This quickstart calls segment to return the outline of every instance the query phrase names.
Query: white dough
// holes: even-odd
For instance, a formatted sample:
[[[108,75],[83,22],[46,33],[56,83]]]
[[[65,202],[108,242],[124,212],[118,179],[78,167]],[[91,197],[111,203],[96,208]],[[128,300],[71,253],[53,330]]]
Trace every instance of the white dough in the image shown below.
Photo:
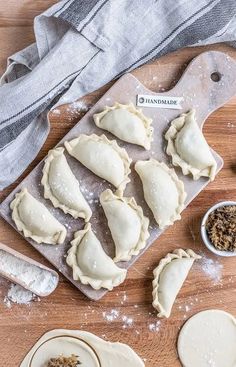
[[[80,162],[98,176],[113,184],[117,189],[124,190],[127,183],[131,181],[128,177],[130,171],[130,164],[132,160],[129,157],[125,149],[119,147],[116,141],[107,139],[106,135],[99,136],[94,134],[88,135],[81,134],[79,137],[65,143],[65,146],[69,154],[76,158]]]
[[[43,170],[43,175],[41,183],[44,187],[44,196],[46,199],[50,199],[54,207],[62,209],[64,213],[68,213],[75,218],[83,218],[86,222],[90,219],[92,212],[88,204],[84,198],[80,190],[80,186],[78,181],[71,170],[64,155],[64,148],[59,147],[49,151]]]
[[[145,246],[149,235],[148,229],[149,219],[143,215],[143,209],[138,205],[133,197],[130,198],[124,197],[118,193],[113,194],[111,190],[108,189],[101,193],[100,198],[100,202],[103,208],[108,221],[108,225],[116,248],[116,255],[114,259],[115,262],[120,261],[128,261],[133,255],[137,255]]]
[[[153,307],[158,310],[158,317],[164,317],[168,318],[171,313],[172,307],[179,292],[192,266],[194,261],[201,258],[200,256],[196,254],[193,250],[189,249],[185,250],[181,249],[175,249],[172,253],[168,253],[159,263],[157,267],[153,270],[154,278],[152,283],[153,287],[153,293],[152,291],[153,300]]]
[[[93,117],[96,125],[100,128],[108,131],[120,139],[124,141],[142,146],[148,150],[150,149],[152,140],[153,128],[151,127],[152,119],[148,118],[142,113],[141,109],[136,108],[132,103],[126,105],[116,102],[114,106],[110,107],[107,106],[103,111],[94,115]]]
[[[68,265],[73,268],[73,280],[79,280],[83,284],[90,284],[95,289],[105,288],[111,290],[123,282],[126,278],[127,270],[118,267],[108,255],[104,251],[101,244],[91,229],[91,224],[87,223],[83,230],[77,231],[74,236],[74,239],[71,243],[71,247],[68,252],[68,255],[66,260]]]
[[[214,180],[217,164],[205,139],[205,138],[196,121],[195,114],[195,110],[192,110],[186,114],[182,114],[171,122],[171,125],[166,134],[165,138],[168,142],[166,151],[172,158],[173,165],[181,167],[183,174],[186,175],[190,173],[193,175],[193,179],[196,180],[202,176],[209,177],[211,181]]]
[[[11,202],[10,207],[12,210],[12,217],[19,231],[23,231],[24,236],[31,238],[38,243],[57,244],[62,244],[64,241],[67,233],[66,229],[49,211],[42,203],[37,200],[24,188],[20,193],[15,194],[15,199]]]
[[[145,200],[152,211],[155,219],[161,229],[168,225],[172,225],[177,220],[181,218],[180,214],[184,207],[184,203],[186,195],[183,182],[178,177],[173,169],[168,168],[168,166],[163,163],[153,159],[146,161],[138,161],[135,165],[135,169],[142,181]]]
[[[213,309],[200,312],[193,316],[185,323],[180,332],[178,340],[178,351],[179,357],[184,367],[236,367],[236,319],[229,313],[219,310],[215,310]]]
[[[28,353],[20,365],[20,367],[45,367],[51,358],[56,358],[63,353],[63,356],[68,357],[72,354],[77,355],[81,363],[81,367],[139,367],[144,367],[144,364],[140,357],[127,345],[118,342],[114,343],[104,340],[89,332],[76,330],[67,330],[59,329],[48,332],[42,336]]]

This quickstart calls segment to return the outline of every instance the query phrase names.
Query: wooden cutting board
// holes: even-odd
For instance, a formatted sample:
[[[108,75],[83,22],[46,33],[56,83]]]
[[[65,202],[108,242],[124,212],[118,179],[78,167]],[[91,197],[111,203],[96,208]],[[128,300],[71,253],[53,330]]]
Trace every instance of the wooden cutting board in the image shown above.
[[[170,164],[169,158],[165,153],[165,146],[163,135],[172,119],[178,116],[181,112],[185,112],[192,108],[196,109],[197,122],[202,127],[208,115],[228,101],[236,92],[236,63],[230,57],[223,53],[212,51],[201,54],[193,60],[176,86],[171,90],[161,94],[165,96],[183,97],[182,110],[161,109],[144,107],[142,112],[153,119],[154,133],[154,140],[150,152],[138,147],[118,140],[119,145],[125,148],[134,162],[152,157]],[[94,291],[90,286],[83,285],[72,279],[71,269],[65,264],[65,256],[69,247],[75,231],[82,228],[84,224],[82,220],[77,220],[65,215],[58,209],[53,208],[50,202],[43,199],[43,190],[40,184],[42,174],[43,160],[15,189],[4,201],[0,207],[0,214],[16,229],[12,220],[9,205],[15,195],[22,187],[26,187],[35,197],[45,204],[55,217],[68,228],[68,233],[65,243],[57,247],[49,245],[38,245],[31,239],[26,240],[43,255],[79,289],[92,300],[99,300],[106,292],[105,290]],[[90,134],[95,133],[100,135],[105,132],[96,127],[91,116],[100,111],[107,105],[112,105],[117,101],[121,103],[136,103],[137,94],[159,95],[147,89],[140,81],[129,73],[115,83],[107,92],[81,120],[61,141],[58,145],[61,146],[65,140],[70,140],[82,133]],[[67,155],[68,162],[76,176],[80,180],[82,189],[93,210],[92,225],[107,253],[112,256],[114,255],[114,248],[104,215],[98,201],[99,196],[102,191],[111,186],[93,174],[73,158]],[[118,264],[123,267],[129,268],[163,231],[160,231],[154,221],[151,213],[144,201],[141,182],[132,167],[131,181],[125,192],[125,196],[135,196],[136,200],[144,209],[145,214],[150,218],[150,237],[146,247],[137,257],[133,257],[129,262]],[[208,179],[201,179],[194,182],[190,176],[183,176],[179,169],[175,169],[179,177],[184,182],[187,195],[186,205],[188,205],[208,183]],[[217,172],[221,169],[223,162],[217,153],[213,151],[217,164]],[[105,133],[110,139],[114,138],[111,134]]]

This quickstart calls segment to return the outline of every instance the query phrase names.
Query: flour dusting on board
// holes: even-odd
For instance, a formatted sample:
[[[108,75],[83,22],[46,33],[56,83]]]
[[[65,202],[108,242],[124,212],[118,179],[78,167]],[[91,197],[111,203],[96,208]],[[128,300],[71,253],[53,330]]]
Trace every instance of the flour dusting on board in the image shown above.
[[[66,107],[66,111],[67,113],[71,113],[73,115],[87,112],[91,107],[91,105],[89,105],[85,102],[82,100],[78,100],[80,101],[76,101],[70,104]],[[51,112],[55,117],[57,116],[59,117],[62,113],[62,111],[58,108],[54,108]]]
[[[67,112],[76,113],[87,112],[91,106],[90,106],[83,101],[81,99],[80,101],[76,101],[70,104],[67,108]]]
[[[50,112],[54,115],[55,115],[59,116],[61,113],[60,109],[54,108],[56,109],[54,109]]]

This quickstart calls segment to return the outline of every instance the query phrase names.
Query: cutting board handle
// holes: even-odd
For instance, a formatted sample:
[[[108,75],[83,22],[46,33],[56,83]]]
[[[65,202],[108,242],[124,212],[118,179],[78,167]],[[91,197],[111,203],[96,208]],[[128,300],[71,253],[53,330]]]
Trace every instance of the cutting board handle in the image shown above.
[[[202,126],[209,115],[224,104],[236,94],[236,62],[225,53],[214,51],[209,51],[201,54],[192,60],[185,71],[182,77],[172,90],[170,90],[163,94],[170,95],[174,95],[183,96],[185,108],[196,108],[196,114],[199,125]]]

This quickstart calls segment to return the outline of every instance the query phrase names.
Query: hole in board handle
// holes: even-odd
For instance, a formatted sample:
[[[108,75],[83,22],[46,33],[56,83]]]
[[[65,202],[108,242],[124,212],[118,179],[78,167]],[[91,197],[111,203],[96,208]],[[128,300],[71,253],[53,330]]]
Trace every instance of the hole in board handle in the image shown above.
[[[211,75],[211,80],[214,82],[219,82],[221,79],[222,75],[218,72],[213,72]]]

